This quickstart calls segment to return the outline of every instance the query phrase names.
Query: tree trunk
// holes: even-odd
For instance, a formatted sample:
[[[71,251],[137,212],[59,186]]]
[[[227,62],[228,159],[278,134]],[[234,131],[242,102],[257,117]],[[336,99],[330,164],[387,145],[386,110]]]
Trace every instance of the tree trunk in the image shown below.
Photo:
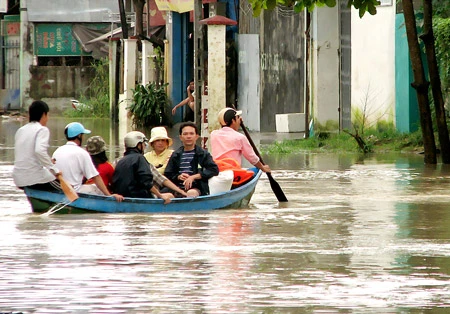
[[[425,45],[427,59],[430,79],[435,109],[436,121],[438,130],[442,161],[445,165],[450,163],[450,142],[448,129],[446,121],[444,103],[441,87],[441,83],[438,65],[436,58],[434,36],[432,25],[432,0],[423,0],[424,20],[423,33],[420,37],[423,41]]]
[[[143,23],[143,15],[144,11],[143,11],[146,1],[144,0],[133,0],[134,8],[136,17],[135,20],[135,34],[138,36],[144,36]]]
[[[414,77],[414,81],[411,85],[416,91],[418,102],[420,117],[420,121],[424,145],[424,160],[425,164],[436,164],[436,148],[432,125],[431,113],[428,95],[429,82],[426,81],[418,40],[416,24],[414,10],[412,0],[402,0],[403,10],[405,21],[406,31],[411,62]]]

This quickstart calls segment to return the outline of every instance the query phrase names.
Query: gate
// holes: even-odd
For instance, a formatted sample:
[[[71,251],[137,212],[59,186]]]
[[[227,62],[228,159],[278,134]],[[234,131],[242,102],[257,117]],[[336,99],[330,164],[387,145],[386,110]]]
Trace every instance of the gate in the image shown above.
[[[5,110],[16,109],[20,109],[20,31],[20,16],[5,16],[5,19],[1,21],[1,36],[2,34],[1,49],[2,62],[4,66],[1,79],[0,100],[1,107]]]

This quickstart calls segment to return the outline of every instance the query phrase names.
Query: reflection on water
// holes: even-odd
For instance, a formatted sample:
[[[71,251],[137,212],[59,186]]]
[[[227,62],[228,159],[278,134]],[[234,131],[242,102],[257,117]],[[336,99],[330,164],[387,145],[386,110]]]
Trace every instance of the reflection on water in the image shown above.
[[[260,181],[249,208],[205,213],[182,214],[52,215],[46,218],[32,214],[24,194],[14,187],[10,174],[12,169],[11,140],[3,132],[14,134],[4,123],[1,130],[0,195],[0,311],[32,313],[332,313],[392,313],[447,312],[450,301],[450,233],[449,228],[450,168],[443,166],[424,167],[422,156],[394,155],[361,157],[303,153],[289,156],[265,156],[290,202],[278,204],[265,175]],[[56,138],[51,145],[56,146],[64,139]]]

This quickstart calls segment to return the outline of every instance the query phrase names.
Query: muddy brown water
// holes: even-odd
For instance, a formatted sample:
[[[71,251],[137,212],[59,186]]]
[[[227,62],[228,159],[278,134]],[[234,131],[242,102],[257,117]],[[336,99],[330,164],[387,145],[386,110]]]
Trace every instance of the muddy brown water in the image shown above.
[[[287,156],[263,156],[288,198],[288,203],[278,204],[265,175],[259,182],[249,208],[197,213],[165,214],[124,214],[52,215],[46,218],[33,214],[23,192],[15,187],[11,178],[13,158],[13,136],[21,122],[7,120],[0,123],[0,312],[47,313],[424,313],[448,313],[450,302],[450,168],[444,166],[424,167],[422,156],[394,154],[367,156],[300,153]],[[65,142],[60,134],[67,121],[55,119],[49,126],[52,134],[52,150]],[[101,121],[84,124],[98,134],[109,138],[109,124]],[[254,134],[255,138],[268,140],[280,136],[273,134]]]

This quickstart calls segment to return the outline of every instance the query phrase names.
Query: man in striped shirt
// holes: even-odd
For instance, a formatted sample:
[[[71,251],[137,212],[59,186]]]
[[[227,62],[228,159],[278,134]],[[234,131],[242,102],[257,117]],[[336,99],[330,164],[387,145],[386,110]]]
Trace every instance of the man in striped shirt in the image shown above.
[[[197,126],[191,122],[186,122],[180,125],[179,136],[183,146],[173,152],[165,171],[164,175],[186,192],[189,197],[195,197],[201,195],[209,195],[208,180],[212,177],[218,175],[219,171],[218,167],[212,158],[211,154],[196,144],[199,134]]]

